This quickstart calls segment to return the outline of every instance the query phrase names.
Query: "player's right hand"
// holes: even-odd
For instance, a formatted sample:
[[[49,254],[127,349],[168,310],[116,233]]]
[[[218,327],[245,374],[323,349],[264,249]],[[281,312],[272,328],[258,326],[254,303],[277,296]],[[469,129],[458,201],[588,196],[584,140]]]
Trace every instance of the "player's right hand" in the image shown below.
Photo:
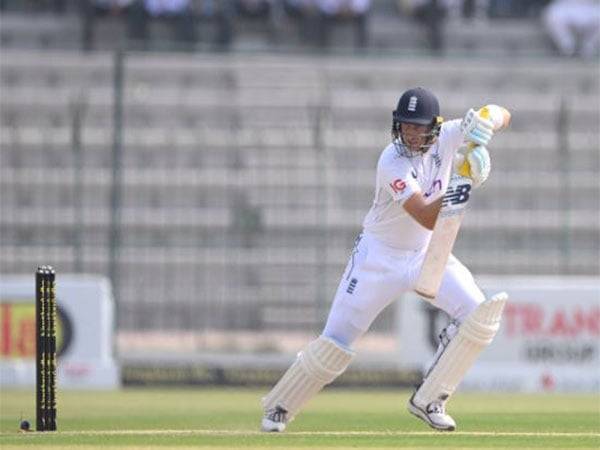
[[[485,182],[489,175],[491,170],[491,162],[488,150],[483,146],[478,146],[469,148],[469,146],[463,146],[456,154],[454,160],[454,169],[457,174],[466,177],[471,178],[473,182],[473,188],[476,188],[480,186]]]

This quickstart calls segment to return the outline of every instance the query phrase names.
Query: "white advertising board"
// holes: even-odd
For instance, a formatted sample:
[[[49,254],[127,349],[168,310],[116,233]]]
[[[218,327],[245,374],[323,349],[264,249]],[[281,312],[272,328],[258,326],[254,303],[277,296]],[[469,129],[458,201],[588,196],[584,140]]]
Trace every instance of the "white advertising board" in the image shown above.
[[[461,389],[531,392],[559,391],[570,392],[600,392],[600,280],[593,278],[545,277],[491,277],[477,279],[488,298],[496,292],[507,291],[509,296],[500,329],[493,342],[482,354],[461,385]],[[403,368],[423,369],[429,364],[437,346],[437,335],[450,319],[414,294],[407,294],[400,302],[397,321],[399,325],[398,336],[399,359]]]
[[[114,388],[120,385],[120,377],[119,368],[113,357],[114,313],[114,305],[110,283],[105,278],[89,275],[62,275],[58,273],[56,280],[56,292],[58,311],[57,341],[58,349],[58,388]],[[22,387],[35,385],[35,281],[33,274],[29,276],[0,275],[0,387]]]

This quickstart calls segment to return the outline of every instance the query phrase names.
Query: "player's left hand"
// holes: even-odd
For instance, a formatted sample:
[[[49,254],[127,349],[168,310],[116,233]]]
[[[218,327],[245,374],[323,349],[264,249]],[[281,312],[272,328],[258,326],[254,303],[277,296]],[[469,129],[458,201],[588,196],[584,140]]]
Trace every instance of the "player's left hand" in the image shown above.
[[[456,173],[462,176],[471,178],[473,182],[473,188],[477,188],[483,184],[489,176],[491,168],[491,162],[488,150],[483,146],[478,146],[470,148],[467,146],[463,146],[456,154],[454,160],[454,169]]]
[[[481,117],[480,113],[471,108],[467,112],[461,123],[461,128],[464,138],[469,142],[479,145],[484,146],[488,145],[494,133],[494,125],[491,119]]]

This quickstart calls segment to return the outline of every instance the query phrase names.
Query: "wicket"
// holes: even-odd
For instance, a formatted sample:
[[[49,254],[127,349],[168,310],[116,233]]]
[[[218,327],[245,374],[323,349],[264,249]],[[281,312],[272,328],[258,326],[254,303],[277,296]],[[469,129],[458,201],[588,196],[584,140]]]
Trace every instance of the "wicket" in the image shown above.
[[[36,273],[36,400],[36,431],[56,431],[56,372],[57,366],[56,347],[56,317],[57,311],[55,291],[55,270],[50,266],[39,266]]]

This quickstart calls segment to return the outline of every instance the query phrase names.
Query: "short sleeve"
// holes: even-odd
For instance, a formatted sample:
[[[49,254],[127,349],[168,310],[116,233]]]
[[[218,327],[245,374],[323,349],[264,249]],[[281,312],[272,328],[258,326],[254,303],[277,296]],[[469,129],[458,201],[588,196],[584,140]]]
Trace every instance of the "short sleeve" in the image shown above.
[[[416,173],[410,164],[405,160],[396,158],[389,164],[382,164],[379,169],[379,179],[381,187],[389,193],[393,200],[402,204],[407,200],[415,193],[420,192],[421,190],[416,180]]]

